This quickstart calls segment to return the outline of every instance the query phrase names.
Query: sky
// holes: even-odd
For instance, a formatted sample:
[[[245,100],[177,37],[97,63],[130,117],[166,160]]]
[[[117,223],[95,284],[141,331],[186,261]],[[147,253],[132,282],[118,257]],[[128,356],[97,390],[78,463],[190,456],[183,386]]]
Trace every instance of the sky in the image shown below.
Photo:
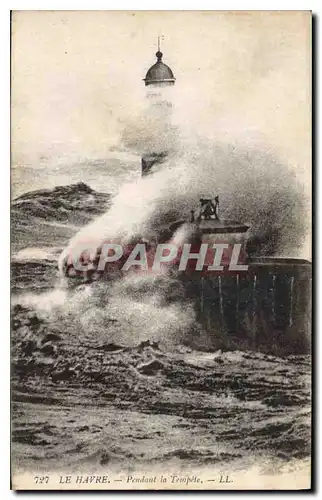
[[[172,69],[176,77],[175,114],[177,122],[187,135],[199,134],[210,139],[248,144],[266,144],[281,161],[290,165],[308,194],[311,189],[311,19],[309,12],[251,12],[141,11],[137,12],[97,11],[15,11],[12,18],[12,170],[13,196],[34,189],[73,181],[90,173],[91,185],[96,188],[105,182],[117,189],[119,181],[113,173],[113,159],[117,159],[122,183],[127,174],[132,178],[140,169],[139,157],[124,149],[120,142],[121,131],[141,110],[145,89],[143,79],[148,68],[154,63],[158,35],[165,35],[162,43],[163,59]],[[104,175],[101,160],[107,159]]]

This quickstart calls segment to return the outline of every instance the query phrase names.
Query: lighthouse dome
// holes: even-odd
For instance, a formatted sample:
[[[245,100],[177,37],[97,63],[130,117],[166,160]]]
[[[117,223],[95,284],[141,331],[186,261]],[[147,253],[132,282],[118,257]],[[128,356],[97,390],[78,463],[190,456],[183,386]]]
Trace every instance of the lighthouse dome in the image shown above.
[[[144,79],[146,86],[150,85],[161,86],[165,86],[174,85],[175,81],[175,78],[172,71],[170,67],[163,63],[162,60],[163,55],[161,51],[156,52],[157,62],[148,70]]]

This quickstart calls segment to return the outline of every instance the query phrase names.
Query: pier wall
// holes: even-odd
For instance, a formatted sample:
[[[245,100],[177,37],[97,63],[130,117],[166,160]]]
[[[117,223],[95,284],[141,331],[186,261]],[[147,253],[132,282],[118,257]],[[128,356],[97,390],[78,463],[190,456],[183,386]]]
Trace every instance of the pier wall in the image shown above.
[[[206,336],[207,342],[213,349],[224,348],[232,348],[257,350],[277,355],[296,354],[305,354],[310,352],[311,340],[311,296],[312,290],[311,265],[308,261],[296,259],[284,259],[263,258],[250,262],[248,272],[234,275],[201,276],[196,273],[188,288],[190,297],[194,299],[198,321],[201,327],[201,335]]]

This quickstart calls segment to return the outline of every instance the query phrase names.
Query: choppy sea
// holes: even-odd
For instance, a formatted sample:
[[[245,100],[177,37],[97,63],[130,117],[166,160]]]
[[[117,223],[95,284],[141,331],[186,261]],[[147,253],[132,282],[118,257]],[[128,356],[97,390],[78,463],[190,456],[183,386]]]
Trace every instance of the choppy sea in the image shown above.
[[[59,277],[57,267],[58,257],[63,247],[80,226],[96,215],[97,199],[107,204],[109,198],[90,191],[83,184],[19,198],[13,205],[12,300],[12,466],[16,471],[93,470],[104,467],[117,471],[175,467],[190,470],[216,467],[245,469],[259,464],[276,471],[288,464],[296,466],[310,460],[310,356],[304,355],[279,357],[253,351],[209,351],[194,349],[184,337],[194,320],[189,304],[168,303],[157,293],[152,295],[149,284],[143,287],[137,282],[110,285],[96,283],[71,286]]]

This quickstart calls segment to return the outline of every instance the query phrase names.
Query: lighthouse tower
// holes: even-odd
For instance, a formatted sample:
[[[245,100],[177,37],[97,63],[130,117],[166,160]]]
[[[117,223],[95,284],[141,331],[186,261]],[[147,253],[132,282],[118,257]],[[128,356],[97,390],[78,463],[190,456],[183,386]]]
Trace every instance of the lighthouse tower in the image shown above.
[[[146,95],[148,106],[147,112],[151,118],[151,122],[154,129],[155,138],[153,142],[153,150],[147,151],[143,154],[141,162],[142,172],[142,176],[152,173],[152,167],[163,162],[169,153],[164,137],[168,134],[171,118],[172,103],[169,97],[169,93],[167,88],[173,86],[175,82],[175,77],[170,67],[163,62],[163,54],[160,50],[160,41],[162,37],[158,37],[158,50],[156,54],[157,61],[149,68],[143,80],[147,89]]]

